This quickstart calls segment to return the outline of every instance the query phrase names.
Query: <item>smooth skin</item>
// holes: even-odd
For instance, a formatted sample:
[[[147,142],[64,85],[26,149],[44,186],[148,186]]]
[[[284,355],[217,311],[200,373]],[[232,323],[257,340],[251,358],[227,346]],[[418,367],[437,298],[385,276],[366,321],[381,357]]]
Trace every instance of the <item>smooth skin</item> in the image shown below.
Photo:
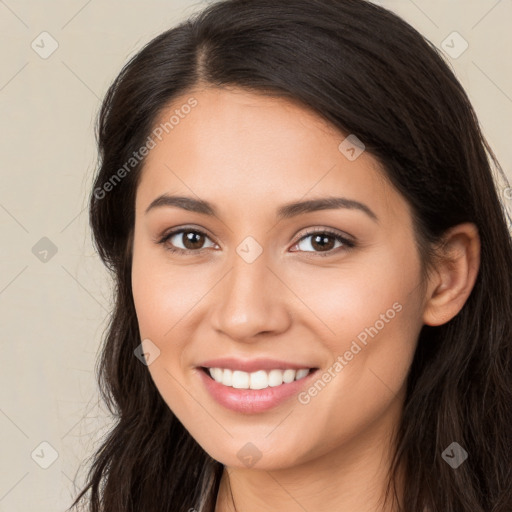
[[[147,368],[167,405],[207,453],[225,465],[215,512],[234,511],[227,476],[238,512],[296,511],[355,512],[380,511],[392,446],[391,436],[402,411],[406,379],[421,327],[446,323],[461,310],[473,287],[479,269],[480,245],[477,228],[471,223],[460,224],[446,233],[446,244],[436,268],[423,284],[409,205],[384,176],[376,159],[366,152],[351,162],[337,147],[347,137],[310,110],[292,101],[255,94],[236,88],[200,88],[175,99],[159,123],[193,96],[199,104],[149,152],[137,191],[133,254],[132,285],[141,339],[150,339],[161,353]],[[200,379],[198,365],[205,360],[229,355],[242,359],[277,358],[326,371],[351,345],[359,334],[376,323],[396,302],[403,307],[306,405],[294,397],[266,412],[246,415],[226,409],[211,398]],[[277,221],[276,210],[285,203],[337,196],[364,203],[377,217],[377,221],[360,209],[324,209]],[[218,212],[215,217],[167,205],[146,209],[162,193],[209,201]],[[308,228],[333,230],[357,244],[352,249],[328,235],[323,245],[315,243],[315,235],[304,236]],[[236,250],[247,237],[252,237],[264,251],[250,264]],[[236,455],[250,441],[262,455],[256,464],[250,468]],[[191,242],[181,232],[162,244],[157,242],[174,227],[203,231]],[[189,249],[189,253],[171,253],[168,248]]]

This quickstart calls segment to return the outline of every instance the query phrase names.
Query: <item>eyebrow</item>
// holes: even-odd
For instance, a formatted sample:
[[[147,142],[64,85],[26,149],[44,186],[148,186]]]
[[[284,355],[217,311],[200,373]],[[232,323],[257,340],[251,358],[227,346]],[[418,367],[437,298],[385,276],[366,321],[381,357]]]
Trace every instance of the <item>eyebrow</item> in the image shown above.
[[[278,220],[291,218],[302,214],[329,209],[349,209],[362,211],[374,221],[378,223],[378,216],[366,205],[357,201],[342,197],[327,197],[303,201],[298,201],[285,204],[278,208],[277,213]],[[153,209],[161,207],[175,207],[194,212],[210,216],[218,216],[217,212],[214,206],[207,201],[185,196],[172,196],[167,194],[163,194],[152,201],[145,211],[146,214]]]

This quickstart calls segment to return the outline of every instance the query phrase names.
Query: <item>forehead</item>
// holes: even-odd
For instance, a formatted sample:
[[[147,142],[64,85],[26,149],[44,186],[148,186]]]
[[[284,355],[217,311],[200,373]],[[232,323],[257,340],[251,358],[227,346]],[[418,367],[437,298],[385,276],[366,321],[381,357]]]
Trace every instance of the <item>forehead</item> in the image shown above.
[[[164,193],[182,193],[228,206],[237,203],[242,208],[274,208],[276,203],[284,203],[301,198],[310,198],[341,194],[352,199],[371,203],[372,210],[386,214],[385,210],[396,208],[399,215],[408,207],[401,197],[385,178],[376,159],[365,151],[352,162],[340,151],[339,146],[347,136],[309,109],[291,100],[265,96],[238,89],[222,89],[212,88],[195,91],[175,99],[156,121],[155,128],[167,126],[146,158],[137,194],[138,209],[146,208],[157,195]],[[192,97],[198,103],[193,108],[180,110]],[[168,123],[173,115],[173,124]]]

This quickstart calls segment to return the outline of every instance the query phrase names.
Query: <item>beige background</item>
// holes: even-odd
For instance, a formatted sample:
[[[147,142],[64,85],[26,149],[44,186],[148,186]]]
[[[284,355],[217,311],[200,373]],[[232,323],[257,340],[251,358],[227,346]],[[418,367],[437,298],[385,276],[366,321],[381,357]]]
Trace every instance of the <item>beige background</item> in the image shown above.
[[[148,40],[203,6],[207,2],[108,0],[0,0],[0,95],[1,155],[0,224],[1,229],[0,280],[1,349],[5,356],[0,375],[0,512],[64,511],[75,494],[73,479],[81,485],[86,467],[77,472],[109,425],[109,417],[99,402],[94,373],[96,356],[110,307],[110,287],[107,274],[91,246],[86,203],[95,163],[94,124],[100,100],[123,64]],[[439,47],[456,30],[470,45],[458,58],[446,57],[468,92],[484,131],[508,175],[512,179],[512,152],[510,140],[512,121],[512,73],[509,65],[512,46],[512,0],[437,1],[385,0],[378,2],[401,15]],[[37,258],[32,249],[44,236],[51,240],[58,252],[48,254],[46,263]],[[44,60],[31,46],[32,42],[40,53],[52,49],[50,36],[39,36],[44,30],[59,44],[54,53]],[[453,51],[462,50],[461,40],[450,38]],[[503,194],[506,184],[499,183]]]

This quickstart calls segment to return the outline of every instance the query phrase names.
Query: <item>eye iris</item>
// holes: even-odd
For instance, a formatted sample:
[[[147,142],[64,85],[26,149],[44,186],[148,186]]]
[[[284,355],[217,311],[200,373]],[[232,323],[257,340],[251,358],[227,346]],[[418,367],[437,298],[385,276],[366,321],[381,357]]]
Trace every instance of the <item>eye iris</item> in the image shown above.
[[[200,233],[192,231],[183,231],[184,239],[184,245],[187,249],[191,249],[191,250],[200,248],[204,242],[204,236]],[[191,244],[191,246],[188,245]]]
[[[333,248],[334,246],[334,241],[332,236],[331,235],[323,234],[316,234],[318,235],[313,235],[312,240],[312,244],[313,248],[318,249],[329,250]],[[329,239],[331,239],[331,243],[328,243],[325,241]]]

